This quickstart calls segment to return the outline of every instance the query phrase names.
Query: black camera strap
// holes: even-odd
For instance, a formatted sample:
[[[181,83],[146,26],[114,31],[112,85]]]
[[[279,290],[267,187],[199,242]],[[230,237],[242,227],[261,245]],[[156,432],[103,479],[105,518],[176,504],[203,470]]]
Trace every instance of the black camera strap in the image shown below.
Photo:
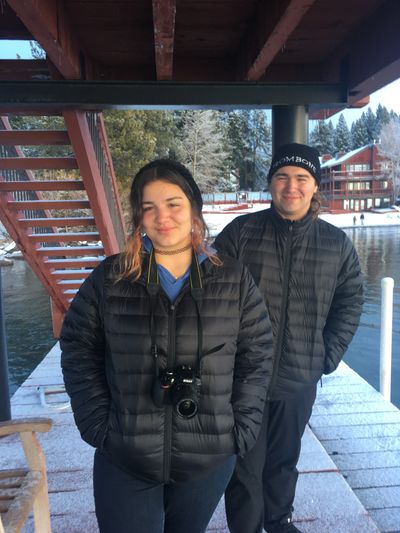
[[[156,362],[156,377],[159,373],[159,368],[157,362],[158,354],[158,350],[156,342],[155,312],[157,300],[157,296],[159,291],[159,275],[158,271],[157,264],[154,257],[154,249],[151,249],[150,255],[147,276],[147,290],[150,296],[150,326],[151,348],[151,355],[155,358]]]
[[[201,306],[203,295],[203,284],[200,266],[196,253],[192,253],[192,260],[190,270],[190,279],[191,294],[196,306],[197,316],[198,342],[196,374],[199,378],[200,372],[200,362],[203,350],[203,332],[201,316]],[[158,355],[158,350],[156,340],[155,313],[157,305],[157,298],[159,291],[159,277],[157,265],[154,255],[154,249],[151,249],[147,274],[147,290],[150,296],[150,325],[151,347],[151,353],[157,361]],[[156,375],[159,371],[158,364],[156,364]]]
[[[200,267],[196,253],[193,253],[191,267],[190,276],[191,294],[196,306],[197,314],[198,343],[197,359],[196,372],[197,377],[200,377],[200,362],[202,357],[203,351],[203,332],[201,316],[201,307],[203,296],[203,285]]]

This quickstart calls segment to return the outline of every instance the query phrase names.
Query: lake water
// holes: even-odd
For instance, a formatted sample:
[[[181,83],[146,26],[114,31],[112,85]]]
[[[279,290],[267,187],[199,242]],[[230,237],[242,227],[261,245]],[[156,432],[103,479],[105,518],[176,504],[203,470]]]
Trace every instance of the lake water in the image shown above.
[[[392,277],[394,281],[393,310],[392,377],[392,400],[400,409],[400,226],[380,227],[350,228],[345,231],[353,242],[357,250],[365,280],[366,298],[359,328],[346,354],[344,359],[349,365],[379,391],[379,365],[381,306],[381,279],[385,277]]]
[[[355,244],[365,277],[366,289],[366,299],[360,326],[345,356],[345,361],[378,390],[379,384],[380,308],[381,290],[380,286],[382,277],[391,277],[395,279],[393,335],[392,400],[400,409],[400,227],[349,228],[346,232]],[[51,321],[49,297],[33,273],[24,261],[15,261],[13,267],[2,267],[3,304],[6,320],[7,341],[9,358],[10,388],[12,394],[54,344]]]
[[[56,342],[52,335],[52,326],[50,304],[50,300],[45,290],[33,272],[24,260],[15,260],[13,266],[1,267],[3,300],[3,309],[5,317],[7,348],[9,359],[9,382],[11,395],[40,362]]]

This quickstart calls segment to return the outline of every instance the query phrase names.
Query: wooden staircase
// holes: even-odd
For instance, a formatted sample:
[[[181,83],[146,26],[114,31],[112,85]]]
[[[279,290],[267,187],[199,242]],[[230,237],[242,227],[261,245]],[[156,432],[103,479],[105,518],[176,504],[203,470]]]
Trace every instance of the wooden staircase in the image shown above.
[[[81,284],[95,266],[107,255],[119,252],[125,245],[125,230],[120,202],[102,115],[98,113],[89,114],[79,111],[64,111],[65,130],[13,130],[7,117],[0,117],[0,220],[51,297],[51,304],[54,336],[58,337],[64,315],[73,297]],[[25,157],[20,146],[60,146],[70,147],[68,157]],[[50,171],[51,179],[43,176],[38,170]]]

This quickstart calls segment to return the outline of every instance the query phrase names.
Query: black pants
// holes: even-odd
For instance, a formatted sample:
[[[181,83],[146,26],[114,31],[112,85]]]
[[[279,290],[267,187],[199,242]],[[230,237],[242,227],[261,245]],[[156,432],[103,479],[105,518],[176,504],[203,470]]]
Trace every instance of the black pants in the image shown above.
[[[284,401],[271,401],[266,403],[260,435],[253,449],[243,458],[238,458],[235,470],[225,494],[225,500],[228,525],[231,533],[260,533],[264,526],[267,530],[268,523],[291,515],[298,475],[296,466],[299,458],[301,447],[301,439],[311,414],[316,394],[315,385]]]
[[[221,465],[200,479],[183,483],[167,484],[155,483],[138,479],[134,477],[114,464],[103,454],[96,450],[94,464],[94,487],[95,507],[100,533],[204,533],[209,522],[223,494],[235,466],[236,457],[232,456]]]

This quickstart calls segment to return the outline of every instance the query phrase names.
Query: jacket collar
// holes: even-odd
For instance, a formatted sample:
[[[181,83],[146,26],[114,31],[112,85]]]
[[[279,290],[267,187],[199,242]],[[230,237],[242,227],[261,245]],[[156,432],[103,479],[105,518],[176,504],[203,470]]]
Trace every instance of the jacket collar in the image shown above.
[[[199,260],[199,266],[201,274],[203,280],[207,280],[215,275],[215,270],[216,268],[206,256],[201,262]],[[142,285],[147,285],[147,276],[149,264],[150,256],[149,252],[144,249],[142,251],[142,272],[141,276],[138,280]]]
[[[313,224],[314,220],[310,211],[302,219],[295,221],[291,221],[282,217],[275,208],[272,201],[270,210],[273,222],[279,231],[285,232],[289,231],[289,228],[291,225],[293,233],[303,233],[308,230],[311,226]]]

